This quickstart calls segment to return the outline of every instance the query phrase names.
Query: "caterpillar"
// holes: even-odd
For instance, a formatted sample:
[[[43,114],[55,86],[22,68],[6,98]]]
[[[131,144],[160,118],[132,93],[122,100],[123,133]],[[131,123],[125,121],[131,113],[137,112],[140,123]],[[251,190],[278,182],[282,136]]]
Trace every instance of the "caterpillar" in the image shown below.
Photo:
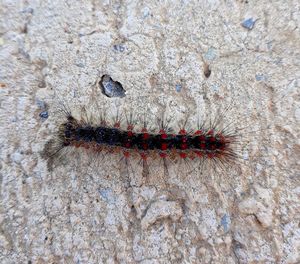
[[[148,131],[145,124],[139,133],[133,131],[134,125],[129,123],[126,130],[120,129],[120,122],[118,121],[112,126],[107,126],[106,122],[102,121],[98,126],[93,126],[85,121],[74,118],[70,112],[67,112],[66,121],[59,127],[59,148],[53,153],[48,153],[49,159],[63,148],[71,146],[78,148],[82,147],[87,149],[91,149],[97,152],[105,149],[114,148],[119,148],[127,159],[130,155],[130,151],[137,151],[140,155],[141,159],[146,160],[149,156],[154,157],[157,153],[160,158],[165,158],[167,155],[171,157],[177,153],[180,158],[187,158],[194,159],[195,157],[212,159],[222,162],[228,162],[238,156],[232,147],[236,139],[236,135],[230,133],[225,130],[217,130],[217,124],[213,125],[209,128],[203,128],[203,126],[192,133],[188,132],[183,128],[176,134],[169,132],[167,126],[161,120],[159,133],[152,133]],[[48,152],[46,147],[45,152]]]
[[[90,116],[100,111],[90,110],[89,112],[85,107],[81,109],[79,114],[72,112],[68,106],[61,104],[60,114],[62,112],[64,118],[60,121],[56,135],[47,142],[42,153],[42,157],[47,160],[49,171],[59,165],[59,161],[73,151],[86,152],[91,158],[92,163],[97,164],[97,169],[100,169],[104,162],[100,162],[107,156],[117,156],[116,163],[124,163],[128,174],[130,174],[129,167],[133,173],[137,166],[142,168],[142,176],[146,178],[151,177],[151,166],[162,167],[164,181],[168,181],[169,171],[173,166],[177,174],[184,172],[186,174],[191,171],[196,170],[201,173],[209,167],[213,167],[214,171],[218,169],[223,171],[237,162],[241,157],[239,151],[239,136],[236,130],[229,125],[223,125],[222,121],[224,113],[218,113],[218,117],[208,122],[198,120],[197,125],[197,129],[192,130],[188,124],[188,118],[184,118],[179,127],[177,134],[171,127],[170,129],[171,118],[160,117],[156,117],[156,129],[150,126],[148,119],[145,114],[138,118],[136,118],[142,122],[134,121],[132,113],[126,116],[125,121],[118,113],[112,122],[107,122],[104,112],[99,114],[97,119]],[[130,165],[133,161],[137,164],[134,166]],[[159,165],[152,164],[158,161]]]
[[[147,114],[139,114],[135,121],[133,117],[134,110],[129,114],[120,115],[117,109],[111,123],[107,119],[107,111],[102,109],[97,103],[88,108],[87,106],[79,107],[81,111],[74,111],[65,103],[60,103],[60,111],[63,115],[63,119],[60,119],[56,135],[47,142],[42,153],[42,157],[47,160],[48,168],[51,170],[71,152],[84,152],[91,157],[91,162],[96,164],[97,169],[103,169],[103,160],[108,157],[117,156],[116,163],[124,163],[128,174],[129,167],[136,175],[138,165],[142,168],[142,176],[148,179],[152,165],[158,160],[159,166],[163,168],[163,179],[168,182],[169,170],[174,169],[176,175],[187,174],[192,171],[196,171],[196,177],[211,169],[216,174],[231,170],[248,160],[248,154],[244,153],[245,147],[249,142],[253,144],[263,131],[271,129],[269,125],[264,128],[253,126],[239,127],[230,118],[230,110],[236,106],[232,102],[226,107],[220,106],[215,114],[208,116],[203,120],[199,118],[196,123],[193,118],[188,126],[189,117],[184,118],[177,126],[177,130],[170,128],[171,118],[165,118],[165,109],[161,117],[156,117],[156,128],[149,126],[150,120]],[[137,163],[133,167],[131,163]],[[240,124],[244,122],[241,118]],[[260,152],[259,148],[256,152]]]

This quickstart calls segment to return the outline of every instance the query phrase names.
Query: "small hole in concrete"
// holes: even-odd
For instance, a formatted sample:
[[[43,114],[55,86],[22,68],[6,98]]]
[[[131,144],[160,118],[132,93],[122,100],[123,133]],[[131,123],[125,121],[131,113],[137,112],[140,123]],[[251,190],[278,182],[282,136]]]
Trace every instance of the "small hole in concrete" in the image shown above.
[[[102,93],[108,97],[124,97],[126,92],[120,82],[116,81],[115,81],[108,75],[104,75],[100,78],[102,79],[99,81],[100,88],[101,86]]]
[[[205,64],[204,67],[204,74],[206,78],[209,78],[211,74],[211,70],[208,64]]]

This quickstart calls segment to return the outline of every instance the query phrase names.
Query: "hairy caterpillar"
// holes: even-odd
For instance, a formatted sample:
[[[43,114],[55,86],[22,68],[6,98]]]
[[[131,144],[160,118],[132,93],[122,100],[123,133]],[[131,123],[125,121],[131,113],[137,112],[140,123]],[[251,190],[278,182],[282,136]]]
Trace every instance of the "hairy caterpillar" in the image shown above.
[[[103,160],[113,156],[117,157],[114,162],[126,165],[127,173],[129,168],[133,173],[149,177],[151,167],[162,167],[164,180],[168,180],[170,168],[174,170],[176,175],[182,174],[186,175],[194,171],[197,177],[208,170],[222,174],[226,171],[233,170],[235,166],[248,161],[247,144],[254,144],[262,132],[270,130],[270,123],[263,128],[251,124],[244,127],[235,125],[237,122],[241,124],[246,121],[239,117],[238,122],[231,120],[230,112],[236,105],[231,103],[225,107],[221,105],[216,111],[205,118],[191,120],[186,117],[178,124],[171,124],[171,118],[165,118],[166,114],[164,109],[160,117],[155,117],[155,121],[149,121],[149,114],[135,114],[136,118],[132,118],[135,111],[131,110],[129,115],[125,109],[123,116],[119,114],[120,110],[110,110],[113,117],[110,123],[108,115],[97,103],[81,107],[77,106],[77,110],[73,110],[64,103],[60,103],[60,112],[64,116],[59,122],[56,136],[47,142],[43,151],[43,157],[47,160],[50,170],[54,167],[71,152],[85,152],[90,158],[92,164],[96,164],[97,169],[101,169],[105,163]],[[142,173],[137,173],[137,167],[142,167]],[[261,161],[263,156],[259,154],[256,158]],[[152,122],[156,124],[154,128],[148,124]],[[260,152],[263,145],[255,152]],[[176,130],[169,127],[177,126]],[[81,163],[79,159],[77,166]],[[132,163],[137,163],[133,167]]]
[[[91,162],[99,171],[104,164],[103,160],[108,156],[113,156],[118,157],[113,161],[125,165],[128,174],[130,172],[136,173],[137,167],[141,167],[143,176],[147,181],[149,177],[153,177],[152,167],[159,167],[163,169],[163,175],[164,181],[168,181],[169,173],[170,169],[175,169],[176,174],[187,174],[192,171],[196,170],[198,175],[210,168],[214,170],[225,171],[234,164],[241,158],[239,151],[239,136],[235,130],[228,125],[222,125],[222,116],[210,122],[198,122],[197,129],[194,130],[187,128],[187,117],[182,123],[177,133],[169,127],[170,119],[161,118],[157,118],[157,130],[147,126],[147,121],[144,115],[140,126],[134,121],[131,114],[124,123],[120,117],[115,118],[114,123],[109,123],[103,115],[96,121],[88,117],[85,110],[81,110],[81,114],[77,118],[65,105],[62,112],[64,116],[59,127],[56,135],[47,142],[43,151],[43,157],[47,160],[49,169],[52,170],[63,159],[71,152],[86,152],[91,158]],[[136,162],[135,166],[131,165]]]

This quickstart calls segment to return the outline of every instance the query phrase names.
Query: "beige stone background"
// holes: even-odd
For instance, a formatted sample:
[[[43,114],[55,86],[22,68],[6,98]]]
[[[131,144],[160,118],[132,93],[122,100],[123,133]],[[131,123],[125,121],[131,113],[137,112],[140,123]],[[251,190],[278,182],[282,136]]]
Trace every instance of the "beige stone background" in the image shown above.
[[[300,227],[299,132],[300,110],[299,88],[300,78],[300,4],[298,0],[276,1],[231,0],[183,1],[25,1],[1,0],[0,5],[0,183],[0,263],[254,263],[300,263]],[[198,116],[210,120],[217,107],[232,105],[225,117],[242,129],[241,145],[243,159],[237,170],[230,167],[221,173],[207,172],[183,176],[171,167],[167,185],[160,180],[162,173],[154,169],[149,182],[143,181],[138,165],[132,160],[134,173],[128,175],[131,187],[124,184],[125,173],[119,166],[122,161],[112,157],[91,165],[84,161],[88,153],[67,157],[68,161],[50,173],[40,153],[46,142],[57,129],[58,119],[52,110],[58,97],[76,109],[77,104],[88,105],[93,100],[109,109],[109,115],[115,115],[116,104],[136,113],[146,111],[157,117],[165,108],[174,118],[174,126],[187,114],[193,126]],[[127,92],[123,99],[106,98],[94,84],[105,73],[121,83]],[[39,113],[46,111],[50,117],[42,118]],[[207,66],[211,69],[211,75],[206,79]]]

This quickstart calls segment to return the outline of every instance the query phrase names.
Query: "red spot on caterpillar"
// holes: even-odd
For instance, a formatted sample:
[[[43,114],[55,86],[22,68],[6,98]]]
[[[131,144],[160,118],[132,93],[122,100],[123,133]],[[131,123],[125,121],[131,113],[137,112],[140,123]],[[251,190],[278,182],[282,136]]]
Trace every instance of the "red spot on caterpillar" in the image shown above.
[[[167,139],[168,135],[167,137],[167,134],[161,134],[161,139]]]
[[[205,138],[206,139],[204,135],[201,135],[198,137],[200,143],[201,142],[205,142]]]
[[[194,132],[194,134],[195,136],[202,135],[202,131],[200,130],[198,130]]]
[[[125,158],[129,158],[130,156],[130,155],[129,151],[123,151],[123,156],[124,154]]]
[[[120,128],[120,122],[116,122],[114,125],[114,128]]]
[[[214,131],[215,130],[211,129],[207,132],[207,135],[213,136],[214,135]]]
[[[216,142],[216,138],[212,136],[212,137],[209,138],[209,141],[212,142]]]
[[[181,148],[182,150],[186,150],[188,147],[189,146],[185,143],[183,143],[182,145],[181,143]]]
[[[161,139],[167,139],[168,136],[167,135],[165,131],[166,130],[160,130],[159,132],[161,135]]]
[[[167,156],[168,155],[164,152],[160,152],[159,155],[161,158],[166,158]]]
[[[186,135],[186,130],[182,129],[179,131],[180,136],[181,135]]]
[[[133,130],[134,126],[132,125],[128,125],[127,130]]]
[[[180,158],[185,159],[187,158],[187,154],[184,152],[180,152],[179,154]]]
[[[207,155],[209,159],[213,159],[215,156],[215,154],[211,152],[210,151]]]
[[[149,139],[150,135],[147,133],[143,133],[143,139],[145,140]]]
[[[148,156],[143,152],[141,152],[140,155],[142,159],[143,160],[147,160]]]
[[[161,146],[161,148],[159,149],[163,150],[163,151],[168,149],[168,144],[166,143],[162,143]]]
[[[144,150],[147,150],[148,148],[148,144],[146,143],[142,143],[142,146]]]

